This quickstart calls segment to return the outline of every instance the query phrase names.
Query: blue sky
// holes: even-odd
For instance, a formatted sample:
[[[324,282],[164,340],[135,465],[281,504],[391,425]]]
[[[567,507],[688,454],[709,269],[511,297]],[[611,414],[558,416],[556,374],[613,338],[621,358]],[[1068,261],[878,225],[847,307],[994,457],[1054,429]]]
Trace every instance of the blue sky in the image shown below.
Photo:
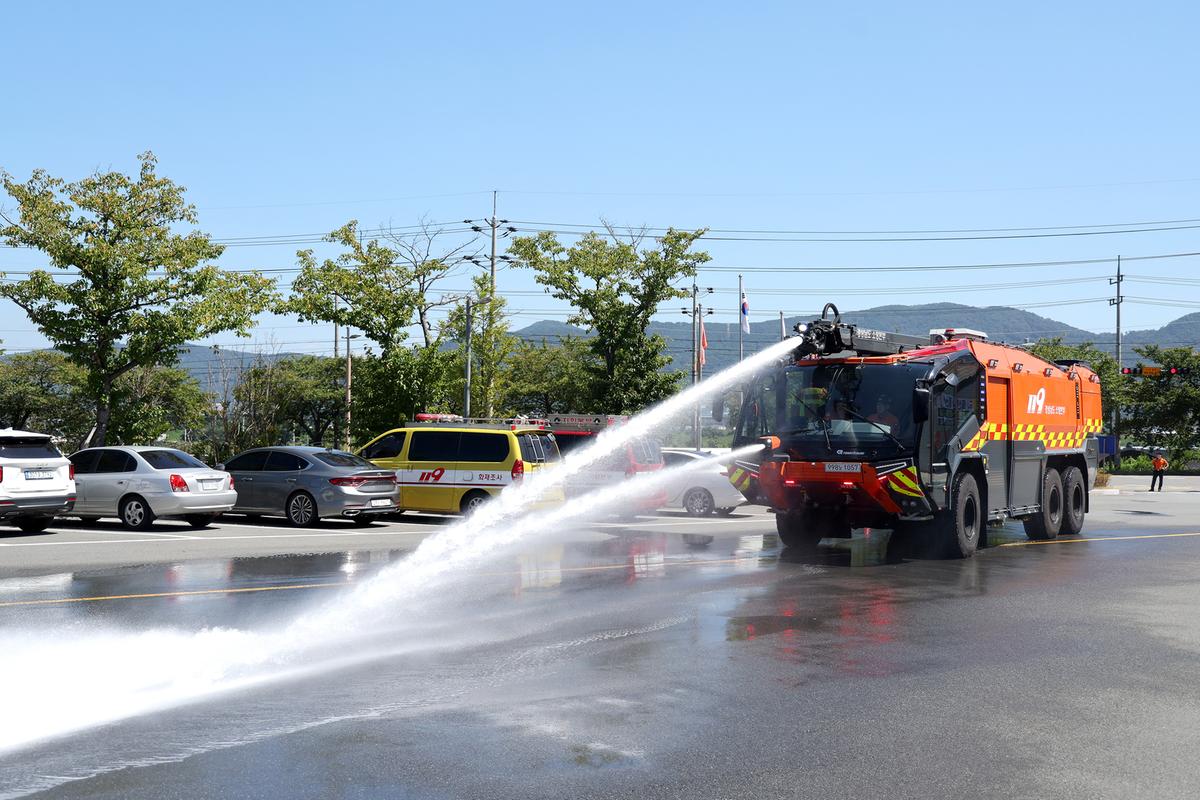
[[[499,189],[501,217],[561,225],[613,223],[747,229],[867,231],[1070,226],[1200,218],[1196,32],[1200,14],[1192,3],[824,4],[612,3],[424,4],[299,2],[274,6],[238,3],[77,5],[69,10],[24,4],[6,10],[4,98],[0,108],[0,167],[23,179],[37,166],[73,180],[95,169],[135,170],[139,151],[154,150],[162,172],[188,188],[203,229],[220,238],[329,232],[354,217],[367,226],[486,217],[493,189]],[[764,267],[890,266],[1098,259],[1200,251],[1197,229],[1111,235],[912,242],[709,242],[714,268],[744,268],[754,319],[811,311],[830,298],[844,308],[937,301],[1023,305],[1103,298],[1112,264],[960,272],[848,273],[761,272]],[[523,272],[504,271],[499,286],[510,294],[514,327],[567,313]],[[312,352],[331,350],[327,330],[266,317],[251,345]],[[1092,331],[1112,331],[1113,311],[1103,300],[1031,310]],[[229,248],[220,263],[232,268],[295,266],[295,245]],[[18,308],[0,305],[0,338],[9,352],[44,345]],[[1126,328],[1156,327],[1194,309],[1149,301],[1124,305]],[[1200,258],[1129,262],[1131,277],[1193,278]],[[1130,282],[1125,295],[1200,304],[1200,286]],[[700,280],[723,291],[716,321],[735,322],[737,271],[713,271]],[[0,270],[41,266],[38,253],[0,248]],[[1092,278],[1073,284],[961,291],[942,288],[1054,280]],[[683,319],[672,304],[663,317]]]

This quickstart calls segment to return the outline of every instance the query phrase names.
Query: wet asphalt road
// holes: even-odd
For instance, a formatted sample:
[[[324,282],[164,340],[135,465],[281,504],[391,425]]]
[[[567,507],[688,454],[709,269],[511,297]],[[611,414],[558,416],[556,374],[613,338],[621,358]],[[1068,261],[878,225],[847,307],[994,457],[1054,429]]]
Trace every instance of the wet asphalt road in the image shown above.
[[[1200,790],[1200,596],[1200,493],[1098,495],[1083,538],[1028,546],[1017,525],[992,531],[992,547],[968,561],[929,561],[889,552],[887,533],[875,531],[801,559],[780,551],[768,517],[754,510],[700,524],[674,517],[607,523],[481,562],[451,591],[391,609],[392,622],[360,633],[362,648],[419,643],[405,652],[266,684],[70,735],[0,756],[0,796],[95,798],[932,797],[1194,798]],[[98,628],[131,633],[162,626],[191,632],[210,625],[269,631],[385,571],[440,526],[432,519],[366,529],[334,527],[302,540],[278,525],[225,526],[198,533],[163,525],[157,537],[132,537],[112,526],[73,526],[42,537],[0,537],[0,631],[28,630],[65,638]],[[682,533],[714,536],[705,548],[684,543]],[[21,676],[5,675],[6,691],[19,684]]]

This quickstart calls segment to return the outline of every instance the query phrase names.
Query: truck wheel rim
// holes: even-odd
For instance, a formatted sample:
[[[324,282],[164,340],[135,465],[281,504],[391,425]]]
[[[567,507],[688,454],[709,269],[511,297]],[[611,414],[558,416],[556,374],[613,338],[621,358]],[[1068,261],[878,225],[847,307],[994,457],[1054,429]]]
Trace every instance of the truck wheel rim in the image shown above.
[[[143,521],[145,517],[144,509],[139,501],[131,501],[127,503],[125,511],[125,519],[128,524],[135,526],[140,525]]]
[[[306,495],[299,495],[293,499],[291,505],[291,516],[294,521],[300,524],[306,524],[312,519],[312,505]]]
[[[978,511],[973,497],[968,497],[964,506],[963,517],[963,530],[968,541],[974,540],[978,531]]]

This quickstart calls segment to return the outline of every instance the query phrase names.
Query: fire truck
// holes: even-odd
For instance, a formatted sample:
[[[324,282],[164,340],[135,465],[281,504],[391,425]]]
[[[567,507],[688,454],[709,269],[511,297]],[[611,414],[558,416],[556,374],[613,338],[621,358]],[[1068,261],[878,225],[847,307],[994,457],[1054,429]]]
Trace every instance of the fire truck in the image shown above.
[[[635,479],[664,469],[664,461],[659,442],[646,436],[633,439],[620,448],[586,470],[568,478],[564,488],[568,498],[575,497],[596,489],[614,485],[625,479]],[[609,428],[621,425],[628,421],[629,416],[602,414],[569,413],[548,416],[548,424],[556,438],[561,452],[565,455],[592,442],[598,434]],[[668,498],[666,488],[660,488],[632,498],[628,510],[642,512],[652,511],[666,505]]]
[[[827,304],[819,320],[795,325],[796,348],[787,357],[756,375],[745,387],[733,446],[765,442],[759,463],[745,463],[729,477],[749,487],[752,479],[775,513],[779,537],[788,548],[814,548],[822,538],[848,538],[853,528],[880,527],[925,544],[944,557],[971,557],[986,541],[988,523],[1020,519],[1029,539],[1044,540],[1081,532],[1098,464],[1097,439],[1102,420],[1099,376],[1085,364],[1077,361],[1048,362],[1019,347],[988,342],[984,333],[960,329],[933,330],[927,338],[873,330],[842,322],[835,305]]]

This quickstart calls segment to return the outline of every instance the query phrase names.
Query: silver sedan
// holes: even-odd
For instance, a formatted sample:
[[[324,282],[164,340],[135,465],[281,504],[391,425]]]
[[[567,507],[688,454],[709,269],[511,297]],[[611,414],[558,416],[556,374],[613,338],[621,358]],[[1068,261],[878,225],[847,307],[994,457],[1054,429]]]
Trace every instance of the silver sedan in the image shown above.
[[[324,517],[343,517],[362,525],[368,524],[380,515],[398,511],[399,493],[394,471],[381,469],[366,460],[348,452],[312,447],[270,447],[245,451],[221,466],[232,474],[238,488],[238,499],[233,511],[251,516],[282,515],[294,526],[309,525]]]
[[[205,527],[222,513],[232,509],[237,499],[231,476],[225,472],[213,469],[184,451],[162,447],[134,447],[122,446],[85,449],[69,456],[75,468],[77,496],[73,514],[89,521],[104,517],[117,517],[127,529],[146,530],[159,517],[183,518],[195,528]]]

